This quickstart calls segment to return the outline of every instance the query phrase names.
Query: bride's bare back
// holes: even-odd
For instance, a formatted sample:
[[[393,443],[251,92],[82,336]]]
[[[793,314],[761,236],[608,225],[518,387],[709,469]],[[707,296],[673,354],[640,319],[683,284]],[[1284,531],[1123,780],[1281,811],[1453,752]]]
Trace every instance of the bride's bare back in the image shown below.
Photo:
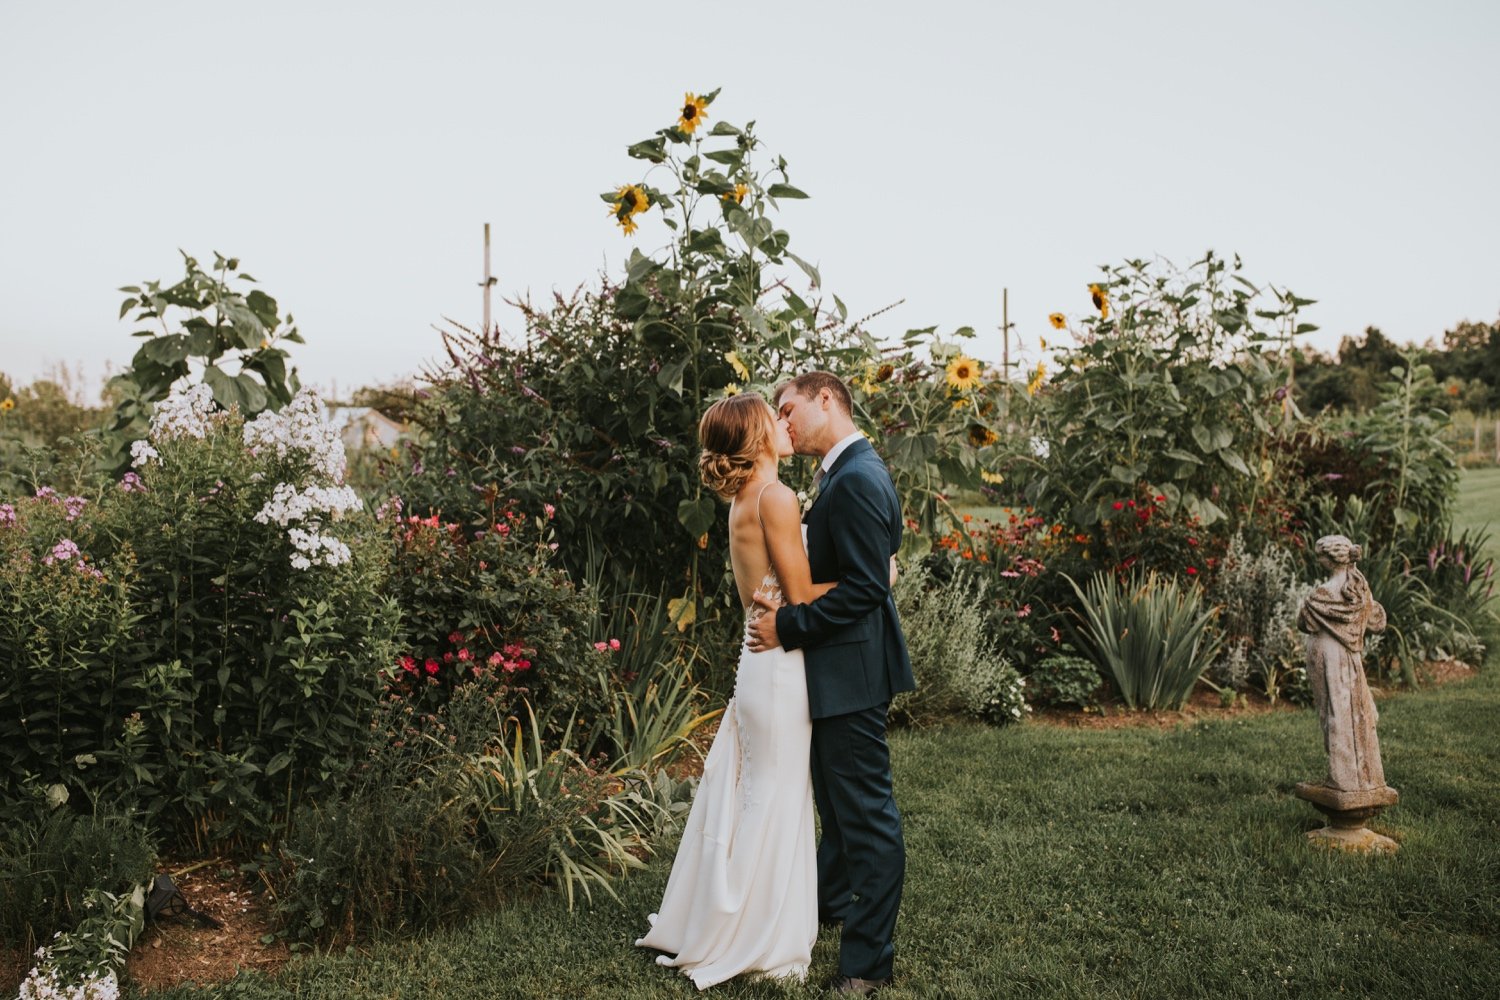
[[[765,593],[767,583],[779,584],[780,595],[765,594],[769,599],[779,598],[790,604],[808,603],[832,589],[833,583],[813,584],[803,543],[799,506],[794,491],[776,479],[747,482],[732,501],[728,520],[731,563],[742,608],[750,611],[754,605],[753,596],[759,590]]]

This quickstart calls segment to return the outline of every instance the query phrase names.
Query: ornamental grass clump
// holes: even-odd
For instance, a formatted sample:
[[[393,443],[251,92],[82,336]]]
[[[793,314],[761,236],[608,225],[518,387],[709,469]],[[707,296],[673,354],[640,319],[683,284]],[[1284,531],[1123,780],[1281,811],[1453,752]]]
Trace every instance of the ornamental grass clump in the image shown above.
[[[1113,680],[1122,698],[1130,709],[1180,710],[1217,651],[1218,640],[1209,637],[1207,628],[1217,609],[1203,610],[1200,592],[1196,585],[1184,585],[1154,573],[1124,582],[1107,572],[1094,575],[1082,589],[1069,577],[1081,607],[1074,633],[1078,648]]]

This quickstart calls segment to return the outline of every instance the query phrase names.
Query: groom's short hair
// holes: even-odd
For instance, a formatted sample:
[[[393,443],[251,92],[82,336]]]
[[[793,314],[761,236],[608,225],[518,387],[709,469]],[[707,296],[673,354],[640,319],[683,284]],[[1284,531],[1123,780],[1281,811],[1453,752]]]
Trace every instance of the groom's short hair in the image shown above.
[[[776,388],[775,398],[778,410],[783,395],[789,391],[795,391],[800,395],[809,399],[815,398],[825,387],[838,402],[846,415],[852,415],[852,396],[847,386],[840,378],[826,371],[812,371],[799,375]]]

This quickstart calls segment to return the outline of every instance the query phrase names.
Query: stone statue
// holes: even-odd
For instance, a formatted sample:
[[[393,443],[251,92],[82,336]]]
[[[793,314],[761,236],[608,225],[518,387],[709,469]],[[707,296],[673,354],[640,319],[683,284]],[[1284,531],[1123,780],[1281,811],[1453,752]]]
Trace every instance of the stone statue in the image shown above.
[[[1330,572],[1329,578],[1314,589],[1299,610],[1298,629],[1307,634],[1307,672],[1324,739],[1329,768],[1323,781],[1298,784],[1296,793],[1330,817],[1329,827],[1309,833],[1311,839],[1335,846],[1364,850],[1395,850],[1395,842],[1365,828],[1365,823],[1383,807],[1397,802],[1397,791],[1386,786],[1376,730],[1378,714],[1365,678],[1363,663],[1364,636],[1367,631],[1382,632],[1387,624],[1384,609],[1372,596],[1367,582],[1356,566],[1362,549],[1341,534],[1318,538],[1315,548],[1321,566]]]

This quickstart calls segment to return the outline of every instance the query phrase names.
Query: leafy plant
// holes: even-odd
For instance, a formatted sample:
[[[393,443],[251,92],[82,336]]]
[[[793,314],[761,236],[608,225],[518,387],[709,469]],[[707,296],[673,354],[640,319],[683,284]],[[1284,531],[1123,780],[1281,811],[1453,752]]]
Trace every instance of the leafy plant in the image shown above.
[[[1122,502],[1161,496],[1165,514],[1209,528],[1253,510],[1276,482],[1273,442],[1298,415],[1284,387],[1276,355],[1297,335],[1316,328],[1296,321],[1297,311],[1309,301],[1272,288],[1273,304],[1258,306],[1264,291],[1241,276],[1239,267],[1209,253],[1181,275],[1159,273],[1147,262],[1136,260],[1106,271],[1107,279],[1094,287],[1099,315],[1086,319],[1076,333],[1077,344],[1059,357],[1059,372],[1045,388],[1040,426],[1047,445],[1041,472],[1029,485],[1029,498],[1039,509],[1059,511],[1074,530],[1088,532],[1113,520]],[[1146,568],[1174,568],[1150,562]]]
[[[130,443],[143,437],[154,404],[166,398],[173,385],[199,367],[201,381],[211,388],[216,405],[224,410],[235,406],[246,419],[289,403],[300,386],[295,369],[287,370],[288,352],[279,344],[303,342],[290,314],[280,318],[277,300],[257,288],[244,292],[230,283],[255,283],[254,277],[239,271],[240,261],[215,252],[213,266],[205,271],[198,260],[183,252],[185,276],[168,287],[156,279],[121,288],[129,296],[121,302],[119,316],[147,325],[131,334],[144,339],[126,371],[110,379],[108,390],[117,400],[105,434],[113,446],[107,467],[118,473],[127,466]],[[233,374],[225,369],[230,363],[239,365]]]
[[[1206,632],[1216,610],[1202,608],[1199,588],[1151,573],[1123,583],[1112,574],[1098,573],[1081,588],[1069,578],[1079,603],[1079,625],[1073,630],[1079,648],[1112,679],[1129,709],[1181,709],[1199,678],[1211,663],[1218,645]]]
[[[1045,707],[1071,706],[1087,710],[1097,705],[1102,679],[1099,670],[1092,661],[1078,656],[1057,655],[1047,657],[1036,664],[1026,678],[1030,701],[1035,705]]]

